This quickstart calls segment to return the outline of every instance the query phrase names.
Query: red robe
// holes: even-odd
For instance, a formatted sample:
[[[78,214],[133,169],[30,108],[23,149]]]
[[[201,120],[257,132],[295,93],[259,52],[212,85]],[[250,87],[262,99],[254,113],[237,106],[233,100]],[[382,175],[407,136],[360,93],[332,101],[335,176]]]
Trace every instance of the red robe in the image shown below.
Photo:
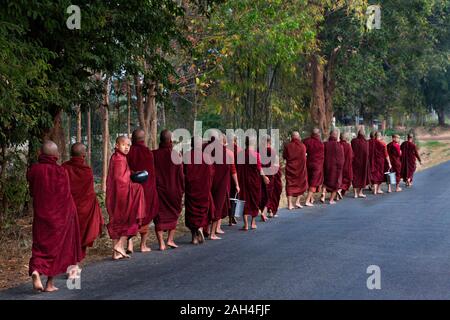
[[[393,141],[387,145],[387,149],[389,156],[392,168],[391,170],[396,173],[396,180],[397,184],[399,184],[401,179],[401,154],[400,145]]]
[[[233,153],[234,161],[236,172],[237,174],[237,166],[236,168],[237,160],[237,154],[243,150],[236,144],[234,144],[233,147]],[[230,197],[234,198],[236,195],[236,187],[233,179],[231,179],[230,188],[230,193],[229,191]],[[231,205],[229,209],[230,211],[231,207]],[[238,181],[239,183],[239,180]]]
[[[286,192],[287,196],[291,196],[296,197],[301,195],[307,190],[308,186],[308,176],[306,162],[306,148],[304,144],[298,139],[293,139],[284,146],[283,157],[286,161],[285,171],[286,187]]]
[[[82,253],[78,217],[75,204],[71,195],[69,178],[65,169],[56,163],[57,157],[42,154],[39,157],[39,162],[31,166],[27,174],[27,179],[29,183],[30,193],[33,198],[33,206],[34,210],[32,235],[33,239],[32,250],[32,256],[29,263],[29,276],[35,271],[47,276],[55,276],[62,273],[66,273],[69,266],[75,265],[82,260]]]
[[[404,141],[401,146],[401,175],[405,183],[409,178],[412,181],[414,173],[416,169],[416,159],[421,161],[416,145],[413,143],[408,141]]]
[[[244,215],[250,215],[255,218],[259,213],[259,206],[261,194],[261,170],[262,168],[259,153],[251,149],[246,149],[240,151],[237,157],[238,162],[237,162],[236,166],[240,188],[239,200],[245,200],[244,211]],[[239,163],[241,158],[245,163]]]
[[[275,215],[276,214],[278,210],[282,192],[282,173],[280,168],[278,168],[278,170],[273,179],[273,190],[271,195],[268,200],[267,205],[268,210],[274,214]]]
[[[101,209],[98,202],[94,188],[94,179],[92,169],[87,165],[86,165],[83,157],[72,157],[70,160],[62,164],[62,165],[68,174],[70,182],[71,193],[76,205],[80,231],[83,260],[86,254],[87,247],[92,247],[95,239],[101,235],[104,222]]]
[[[307,159],[308,185],[312,191],[318,191],[319,187],[323,184],[324,178],[323,168],[324,162],[324,146],[319,137],[312,136],[304,140],[303,142],[306,147]]]
[[[353,163],[352,161],[353,178],[352,183],[354,188],[365,188],[370,182],[369,159],[369,144],[363,135],[359,135],[351,141],[351,145],[353,152]]]
[[[194,163],[194,150],[184,153],[184,160],[185,190],[185,225],[191,230],[208,227],[210,217],[214,214],[214,203],[211,192],[214,175],[214,167],[211,160],[207,155],[202,155],[201,150],[197,151],[200,156],[197,160],[201,163]]]
[[[132,182],[130,177],[131,171],[128,165],[126,155],[118,150],[111,156],[106,185],[106,206],[109,216],[109,223],[107,227],[111,239],[118,239],[124,236],[130,237],[136,235],[145,215],[145,197],[143,187],[138,183]]]
[[[351,145],[346,141],[341,139],[340,143],[343,149],[344,155],[344,164],[342,174],[342,180],[341,189],[344,191],[350,190],[349,189],[352,184],[353,176],[352,160],[353,162],[353,153]]]
[[[158,215],[154,218],[155,227],[156,231],[162,231],[173,230],[176,228],[178,220],[182,210],[182,200],[184,192],[184,181],[183,166],[180,154],[172,150],[172,143],[165,144],[160,142],[159,149],[153,151],[156,176],[156,182],[159,205]],[[174,163],[172,160],[172,156],[177,159]]]
[[[159,206],[158,196],[156,188],[155,168],[153,154],[143,141],[138,141],[132,145],[128,154],[127,155],[127,159],[130,170],[134,172],[146,170],[148,173],[148,178],[145,182],[141,184],[143,186],[145,198],[145,215],[142,222],[142,226],[139,232],[144,233],[148,232],[148,226],[150,223],[156,216],[158,212],[158,204]]]
[[[384,177],[385,169],[385,161],[388,156],[386,145],[381,141],[377,139],[372,139],[369,143],[370,168],[370,175],[372,184],[382,184],[385,180],[385,175]]]
[[[214,175],[211,192],[214,202],[214,211],[210,217],[210,221],[215,222],[227,216],[230,206],[229,202],[230,194],[231,175],[236,173],[236,169],[234,163],[234,156],[232,151],[231,151],[225,146],[218,142],[218,147],[222,149],[222,154],[218,156],[220,161],[214,161]],[[217,142],[213,142],[209,144],[209,148],[213,148],[213,143]],[[216,156],[213,149],[211,155],[211,157]]]
[[[259,208],[262,212],[267,205],[269,200],[272,196],[272,195],[274,188],[274,182],[275,175],[271,174],[266,174],[266,175],[269,180],[269,184],[265,184],[263,179],[262,178],[260,179],[261,187],[261,193],[259,207]],[[272,150],[270,147],[267,147],[267,155],[269,162],[265,164],[262,164],[262,168],[270,168],[274,169],[274,167],[271,162]]]
[[[324,181],[323,186],[330,192],[335,192],[339,190],[342,184],[342,173],[345,159],[343,149],[341,145],[336,138],[330,137],[328,141],[324,143]]]

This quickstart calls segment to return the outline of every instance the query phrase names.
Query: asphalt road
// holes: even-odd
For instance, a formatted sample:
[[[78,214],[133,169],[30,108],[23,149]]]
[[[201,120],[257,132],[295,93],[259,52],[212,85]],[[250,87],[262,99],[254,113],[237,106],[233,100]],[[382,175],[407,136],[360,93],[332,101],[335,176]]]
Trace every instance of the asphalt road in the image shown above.
[[[0,293],[0,299],[241,299],[450,299],[450,161],[417,174],[414,187],[403,192],[358,199],[347,198],[333,206],[324,205],[292,211],[281,210],[280,217],[265,223],[258,222],[258,230],[245,232],[239,231],[237,226],[225,228],[226,233],[221,241],[208,241],[202,246],[189,245],[189,238],[179,239],[180,248],[162,252],[156,251],[146,254],[135,253],[129,261],[112,261],[108,259],[86,266],[81,273],[81,290],[70,290],[66,288],[66,280],[61,277],[57,281],[60,291],[52,294],[32,293],[30,283]],[[368,276],[367,269],[369,265],[379,265],[381,273],[381,289],[369,290],[366,285]]]

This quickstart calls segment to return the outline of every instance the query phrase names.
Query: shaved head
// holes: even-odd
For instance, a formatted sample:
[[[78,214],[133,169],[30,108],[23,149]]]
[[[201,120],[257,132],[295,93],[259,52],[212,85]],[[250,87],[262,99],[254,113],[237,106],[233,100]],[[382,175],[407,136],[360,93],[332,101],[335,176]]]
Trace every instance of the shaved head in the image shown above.
[[[86,153],[86,147],[84,144],[80,143],[76,143],[71,146],[71,156],[78,157],[85,157]]]
[[[339,135],[338,130],[332,130],[330,133],[330,137],[336,138],[337,139]]]
[[[45,140],[47,141],[44,141],[41,147],[41,153],[46,155],[55,156],[59,157],[58,146],[54,142],[50,140]]]
[[[365,130],[363,126],[361,126],[358,131],[358,134],[361,135],[365,136]]]
[[[370,138],[374,138],[375,137],[377,132],[375,131],[371,131],[370,134]]]
[[[349,141],[349,133],[347,132],[341,132],[340,136],[340,140],[345,141]]]
[[[315,127],[312,131],[312,135],[316,136],[320,136],[321,132],[320,133],[320,129],[316,128]]]
[[[291,139],[300,139],[300,135],[298,131],[293,131],[291,134]]]
[[[414,137],[415,136],[411,133],[410,132],[407,136],[408,141],[409,140],[412,140]]]
[[[164,129],[160,134],[160,143],[168,143],[172,142],[172,134],[170,130],[166,129]]]
[[[132,134],[132,141],[135,142],[145,141],[145,131],[143,129],[139,128],[138,128],[134,130]]]

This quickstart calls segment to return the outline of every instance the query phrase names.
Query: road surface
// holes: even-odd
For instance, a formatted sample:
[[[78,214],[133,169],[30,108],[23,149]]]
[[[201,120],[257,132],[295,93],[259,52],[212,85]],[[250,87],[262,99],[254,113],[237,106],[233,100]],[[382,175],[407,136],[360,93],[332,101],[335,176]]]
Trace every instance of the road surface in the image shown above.
[[[67,290],[65,278],[60,277],[56,284],[61,290],[55,294],[32,293],[30,283],[0,293],[0,299],[223,299],[450,299],[450,161],[417,174],[414,187],[403,192],[362,199],[347,198],[333,206],[324,205],[292,211],[281,210],[280,217],[265,223],[258,222],[258,230],[245,232],[239,231],[237,226],[225,228],[226,233],[221,241],[208,241],[202,246],[189,245],[189,238],[178,239],[181,248],[160,252],[155,250],[147,254],[135,253],[129,261],[112,261],[108,259],[86,266],[81,273],[81,290]],[[380,267],[381,289],[368,290],[367,285],[367,269],[371,264]]]

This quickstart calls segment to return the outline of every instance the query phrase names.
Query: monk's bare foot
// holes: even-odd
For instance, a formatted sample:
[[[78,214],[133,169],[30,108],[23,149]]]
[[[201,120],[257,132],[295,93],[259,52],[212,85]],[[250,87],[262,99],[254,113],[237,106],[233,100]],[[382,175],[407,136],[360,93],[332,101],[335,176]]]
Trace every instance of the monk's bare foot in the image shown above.
[[[39,273],[36,271],[35,270],[32,274],[32,280],[33,288],[35,291],[42,292],[44,290]]]
[[[338,190],[337,195],[337,200],[339,200],[343,199],[343,196],[340,190],[339,192]]]
[[[221,229],[217,229],[216,232],[218,234],[225,234],[225,232]]]
[[[325,196],[322,196],[320,199],[321,204],[322,203],[325,203]]]
[[[249,230],[248,227],[245,226],[241,228],[238,230],[244,231],[248,231]]]
[[[378,194],[384,194],[384,193],[381,189],[380,191],[379,189]]]
[[[210,235],[209,238],[211,240],[220,240],[223,239],[215,235]]]
[[[361,198],[366,198],[366,195],[362,194],[359,194],[358,197]]]
[[[314,204],[309,202],[308,202],[304,204],[306,205],[304,206],[310,207],[314,207]]]
[[[46,287],[44,291],[47,292],[54,292],[58,290],[60,290],[56,287],[55,287],[52,280],[48,280],[46,284]]]
[[[297,203],[295,204],[296,208],[299,208],[300,209],[304,207],[299,203]]]
[[[401,192],[402,190],[399,186],[396,190],[396,192]]]
[[[293,210],[295,208],[292,206],[288,206],[288,210]]]
[[[141,252],[145,253],[146,252],[151,252],[151,248],[150,248],[146,245],[145,244],[140,246],[142,247],[140,248]]]
[[[266,222],[268,219],[263,213],[261,216],[261,220],[262,222]]]
[[[202,228],[200,228],[197,233],[198,238],[198,242],[201,244],[202,243],[204,243],[205,239],[204,233]]]
[[[174,248],[172,249],[178,248],[178,245],[174,244],[176,243],[172,241],[168,241],[167,244],[170,248]]]
[[[252,223],[251,228],[252,230],[257,229],[256,223]]]
[[[332,200],[334,201],[330,201],[329,204],[332,205],[336,204],[336,201]]]
[[[166,249],[166,245],[165,244],[161,244],[159,248],[160,251],[165,251]]]
[[[123,249],[118,249],[116,248],[112,251],[114,251],[113,256],[113,260],[119,260],[125,258],[130,258],[130,256],[124,252],[123,253]]]
[[[355,199],[359,197],[358,196],[356,193],[354,196]]]

